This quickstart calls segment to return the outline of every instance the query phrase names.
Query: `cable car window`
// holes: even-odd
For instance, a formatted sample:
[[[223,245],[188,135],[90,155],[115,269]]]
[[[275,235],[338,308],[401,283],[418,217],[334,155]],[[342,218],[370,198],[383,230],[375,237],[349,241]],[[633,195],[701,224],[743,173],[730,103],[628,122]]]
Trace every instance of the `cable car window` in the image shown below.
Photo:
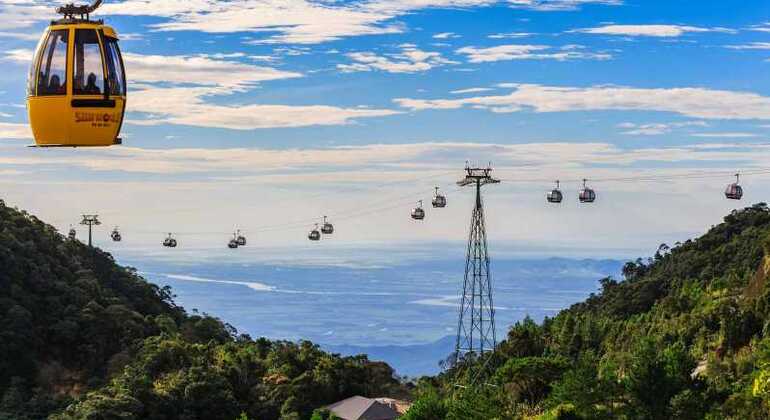
[[[117,40],[109,37],[104,38],[105,52],[105,57],[107,64],[109,86],[111,95],[121,96],[125,96],[125,82],[122,62]]]
[[[77,29],[75,39],[75,51],[74,55],[75,61],[73,92],[76,95],[98,95],[102,94],[104,85],[104,77],[101,51],[98,36],[96,30],[86,29]]]
[[[36,93],[35,89],[36,79],[36,75],[42,51],[43,51],[43,47],[46,43],[48,37],[41,37],[38,43],[32,58],[32,62],[29,73],[28,80],[27,92],[28,96],[34,96]]]
[[[69,30],[58,30],[51,31],[44,48],[39,69],[37,95],[65,95],[67,78],[66,76],[68,41]]]

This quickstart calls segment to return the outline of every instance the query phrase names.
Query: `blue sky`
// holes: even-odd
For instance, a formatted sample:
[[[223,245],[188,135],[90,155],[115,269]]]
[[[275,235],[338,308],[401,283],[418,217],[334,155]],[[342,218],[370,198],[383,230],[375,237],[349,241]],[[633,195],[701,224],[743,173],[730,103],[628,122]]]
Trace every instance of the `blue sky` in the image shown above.
[[[730,177],[645,183],[599,183],[600,201],[589,210],[571,201],[558,209],[546,208],[542,194],[551,184],[543,180],[673,175],[708,170],[726,173],[770,168],[767,137],[770,120],[770,3],[762,1],[521,0],[499,1],[482,0],[258,1],[109,1],[96,13],[121,34],[129,82],[129,112],[123,130],[124,146],[98,150],[30,150],[23,91],[30,54],[55,4],[33,0],[0,0],[0,172],[6,201],[34,210],[64,228],[86,210],[102,212],[107,223],[124,225],[145,247],[156,244],[159,231],[189,232],[189,243],[218,246],[236,224],[271,241],[288,245],[301,241],[313,218],[329,213],[350,224],[334,240],[342,244],[462,240],[471,199],[451,188],[466,161],[493,162],[504,182],[487,198],[498,241],[516,247],[548,244],[555,235],[572,248],[648,248],[659,241],[685,238],[703,230],[736,205],[719,197]],[[418,198],[428,199],[434,183],[451,190],[450,207],[417,228],[405,215]],[[748,202],[764,200],[770,190],[760,175],[744,177]],[[579,185],[567,181],[564,188],[571,199]]]

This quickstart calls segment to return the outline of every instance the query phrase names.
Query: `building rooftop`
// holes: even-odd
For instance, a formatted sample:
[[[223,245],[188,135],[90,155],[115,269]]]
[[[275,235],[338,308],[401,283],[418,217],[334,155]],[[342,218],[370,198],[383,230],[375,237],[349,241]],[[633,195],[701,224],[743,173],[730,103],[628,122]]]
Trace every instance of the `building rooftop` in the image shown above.
[[[367,398],[360,396],[354,396],[325,407],[337,416],[344,420],[392,420],[399,417],[400,413],[393,408],[389,404],[373,399]]]

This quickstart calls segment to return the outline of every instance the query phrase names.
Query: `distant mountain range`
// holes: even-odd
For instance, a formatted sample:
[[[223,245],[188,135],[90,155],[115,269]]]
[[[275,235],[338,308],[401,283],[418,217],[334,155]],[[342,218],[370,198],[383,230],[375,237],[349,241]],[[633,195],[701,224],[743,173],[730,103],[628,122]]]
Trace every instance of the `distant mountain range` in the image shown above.
[[[455,344],[455,336],[446,336],[437,341],[425,344],[406,345],[402,346],[397,345],[369,346],[341,345],[320,345],[324,350],[346,356],[351,356],[365,353],[371,361],[383,361],[397,368],[397,373],[402,376],[415,377],[426,375],[434,375],[440,372],[439,362],[449,356],[453,351]]]

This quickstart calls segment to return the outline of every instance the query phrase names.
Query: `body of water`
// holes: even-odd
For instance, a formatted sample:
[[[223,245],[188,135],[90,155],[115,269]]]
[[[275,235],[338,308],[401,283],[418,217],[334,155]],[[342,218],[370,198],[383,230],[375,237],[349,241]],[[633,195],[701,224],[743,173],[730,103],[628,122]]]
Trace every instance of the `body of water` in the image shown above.
[[[399,373],[413,375],[435,373],[439,359],[451,351],[457,323],[459,300],[463,282],[464,260],[424,258],[398,263],[385,259],[372,264],[329,264],[323,261],[303,262],[287,259],[277,261],[243,258],[210,258],[203,260],[168,259],[136,254],[120,258],[121,263],[136,267],[145,278],[154,283],[173,287],[176,302],[190,311],[195,310],[213,315],[254,337],[291,340],[307,339],[343,353],[367,352],[392,364]],[[611,260],[570,259],[546,259],[515,259],[493,260],[492,270],[498,341],[504,338],[509,326],[527,316],[539,320],[584,299],[597,290],[599,278],[617,274],[622,262]]]

